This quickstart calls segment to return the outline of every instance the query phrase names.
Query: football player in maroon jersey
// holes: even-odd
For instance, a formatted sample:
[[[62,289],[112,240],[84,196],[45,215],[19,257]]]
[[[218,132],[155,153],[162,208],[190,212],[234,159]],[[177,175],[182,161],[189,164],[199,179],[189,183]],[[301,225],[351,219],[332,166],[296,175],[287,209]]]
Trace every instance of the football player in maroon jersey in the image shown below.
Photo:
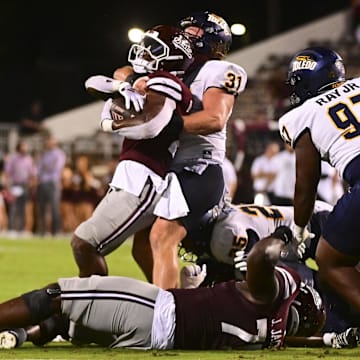
[[[193,48],[191,42],[182,30],[171,26],[160,25],[146,31],[142,43],[134,45],[130,50],[138,61],[146,62],[148,73],[145,79],[138,79],[137,83],[141,85],[140,90],[144,90],[144,82],[148,91],[144,110],[136,118],[136,111],[142,108],[141,100],[143,96],[127,83],[122,82],[103,76],[93,76],[84,83],[88,91],[103,99],[107,98],[101,118],[101,126],[104,131],[113,132],[125,137],[120,156],[120,160],[110,184],[110,189],[94,211],[91,217],[83,222],[76,228],[71,241],[72,250],[81,276],[88,276],[93,274],[107,275],[108,271],[105,257],[136,232],[151,225],[155,219],[154,208],[163,191],[171,181],[166,175],[179,134],[182,128],[182,118],[178,113],[186,114],[192,103],[192,95],[189,90],[181,81],[179,77],[193,61]],[[148,119],[146,108],[149,103],[150,95],[154,93],[163,98],[163,105],[159,113],[152,118]],[[116,103],[120,96],[125,102],[123,114],[115,111],[121,107]],[[134,99],[139,100],[135,113],[126,108],[134,104]],[[125,119],[127,113],[131,114],[129,118]]]
[[[299,275],[289,268],[276,266],[282,251],[292,245],[292,234],[289,228],[283,226],[276,229],[273,234],[255,244],[248,256],[248,272],[246,280],[224,282],[208,288],[180,289],[171,289],[165,290],[146,282],[123,277],[94,275],[87,278],[61,278],[56,282],[38,290],[27,292],[20,296],[0,304],[0,329],[13,329],[0,332],[0,347],[7,348],[18,346],[26,339],[32,341],[35,331],[29,332],[15,328],[40,325],[35,343],[40,344],[60,333],[78,342],[93,343],[112,348],[171,349],[246,349],[281,348],[284,344],[285,336],[309,337],[316,334],[323,324],[325,316],[321,298],[315,290],[301,282]],[[49,320],[55,317],[63,319],[51,327]],[[352,346],[356,345],[356,330],[352,333]],[[71,324],[68,332],[69,320]]]

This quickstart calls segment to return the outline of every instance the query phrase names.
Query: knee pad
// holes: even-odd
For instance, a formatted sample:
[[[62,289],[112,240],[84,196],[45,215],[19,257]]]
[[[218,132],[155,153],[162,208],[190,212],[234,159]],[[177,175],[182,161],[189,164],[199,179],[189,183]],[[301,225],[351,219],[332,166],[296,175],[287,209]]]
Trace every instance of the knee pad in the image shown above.
[[[41,321],[49,317],[56,312],[53,299],[61,294],[61,290],[59,285],[56,283],[41,289],[32,291],[21,295],[22,298],[25,302],[29,310],[30,314],[30,320],[32,325],[36,325]]]

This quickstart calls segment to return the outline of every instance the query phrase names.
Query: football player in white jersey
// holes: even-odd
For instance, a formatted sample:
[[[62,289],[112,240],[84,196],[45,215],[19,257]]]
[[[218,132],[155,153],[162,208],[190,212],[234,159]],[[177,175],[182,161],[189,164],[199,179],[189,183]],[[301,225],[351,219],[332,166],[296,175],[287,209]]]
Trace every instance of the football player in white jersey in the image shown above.
[[[157,285],[164,288],[174,287],[178,286],[178,245],[193,228],[199,225],[201,219],[208,210],[217,207],[223,197],[225,188],[221,165],[225,156],[226,124],[231,114],[236,96],[244,90],[247,80],[247,74],[241,66],[223,60],[227,53],[231,44],[231,32],[228,25],[223,18],[207,11],[203,11],[191,15],[180,22],[180,27],[192,37],[196,53],[195,62],[187,71],[182,81],[189,86],[194,98],[194,105],[189,115],[183,116],[184,126],[183,131],[180,135],[179,147],[175,155],[170,171],[176,174],[189,208],[179,216],[173,212],[169,205],[176,204],[177,199],[171,195],[170,189],[164,193],[162,210],[157,213],[158,217],[151,229],[150,236],[150,242],[153,258],[153,282]]]
[[[230,265],[234,265],[234,257],[239,250],[244,252],[244,259],[256,242],[270,234],[279,226],[284,226],[293,227],[294,214],[294,210],[293,206],[262,206],[254,204],[243,204],[239,205],[233,205],[226,207],[215,222],[210,241],[210,250],[212,255],[219,261]],[[332,206],[322,201],[316,201],[312,220],[316,221],[316,224],[320,224],[330,211],[332,211]],[[297,261],[297,255],[294,251],[292,254],[288,254],[288,260]],[[320,229],[315,229],[315,225],[310,225],[309,221],[310,229],[320,237]],[[310,241],[307,241],[305,251],[310,248]]]
[[[350,190],[338,200],[325,225],[316,250],[316,261],[319,267],[319,278],[324,286],[335,292],[358,311],[360,311],[360,274],[357,268],[360,258],[359,222],[360,204],[360,77],[346,81],[343,61],[339,54],[329,48],[311,47],[295,54],[291,60],[287,80],[291,93],[290,98],[293,108],[279,119],[280,132],[283,140],[295,149],[296,159],[296,182],[294,198],[294,235],[299,244],[311,236],[306,226],[312,213],[321,171],[320,160],[325,160],[339,171],[340,176],[349,184]]]
[[[247,269],[247,257],[253,246],[259,241],[274,231],[279,226],[293,227],[294,213],[294,206],[262,206],[254,204],[227,205],[213,224],[208,228],[200,232],[193,234],[184,241],[181,253],[184,259],[190,261],[195,260],[192,255],[196,255],[196,266],[199,271],[206,265],[206,276],[195,278],[198,286],[211,286],[216,283],[235,278],[240,279],[244,277]],[[346,304],[333,292],[320,288],[316,276],[316,266],[311,260],[315,259],[316,248],[324,226],[330,213],[334,207],[329,204],[318,200],[315,203],[314,210],[308,225],[310,231],[315,234],[314,238],[305,242],[306,246],[303,250],[303,257],[299,258],[296,247],[291,247],[280,256],[280,264],[293,268],[301,277],[303,282],[310,286],[315,287],[321,293],[326,309],[327,317],[322,332],[341,332],[351,327],[358,326],[360,318],[360,313]]]
[[[246,262],[247,256],[254,244],[271,233],[279,226],[293,227],[294,211],[293,206],[263,206],[255,204],[245,204],[237,205],[229,204],[224,207],[215,221],[209,226],[204,226],[202,230],[193,232],[183,241],[180,253],[185,260],[192,260],[192,255],[196,255],[198,265],[207,264],[207,276],[202,285],[207,285],[230,278],[242,277],[244,273],[238,273],[237,270],[246,271]],[[282,261],[294,268],[302,276],[302,280],[310,285],[314,286],[313,272],[305,264],[305,259],[314,258],[315,254],[316,243],[320,236],[323,224],[332,210],[332,206],[322,201],[316,201],[314,213],[309,223],[310,230],[317,235],[315,240],[306,242],[302,251],[303,257],[300,262],[295,246],[282,256]]]

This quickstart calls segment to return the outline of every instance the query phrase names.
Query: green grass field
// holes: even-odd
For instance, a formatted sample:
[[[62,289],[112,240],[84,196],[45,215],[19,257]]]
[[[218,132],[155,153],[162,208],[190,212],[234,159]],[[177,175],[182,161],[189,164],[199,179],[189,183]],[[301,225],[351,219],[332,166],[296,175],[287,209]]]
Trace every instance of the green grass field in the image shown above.
[[[61,359],[65,360],[80,359],[146,360],[158,357],[162,360],[173,359],[186,359],[209,360],[221,359],[226,360],[265,360],[290,359],[297,360],[322,358],[329,360],[355,359],[360,357],[360,349],[345,350],[321,349],[291,348],[278,351],[267,350],[255,351],[204,351],[200,352],[188,351],[147,351],[115,350],[103,349],[95,346],[83,347],[75,347],[68,343],[52,343],[42,348],[36,347],[29,343],[19,349],[9,350],[0,350],[0,359]],[[69,240],[49,239],[32,239],[20,240],[0,239],[0,302],[55,281],[58,277],[73,276],[77,274],[77,269],[72,257]],[[123,275],[144,279],[143,275],[132,259],[130,252],[130,242],[127,242],[117,251],[108,257],[109,270],[112,275]]]

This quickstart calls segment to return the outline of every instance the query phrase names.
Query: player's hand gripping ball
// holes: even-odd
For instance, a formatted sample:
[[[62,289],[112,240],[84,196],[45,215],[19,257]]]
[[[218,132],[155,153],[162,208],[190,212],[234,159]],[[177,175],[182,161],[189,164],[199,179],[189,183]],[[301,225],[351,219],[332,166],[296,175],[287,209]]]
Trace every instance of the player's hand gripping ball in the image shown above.
[[[128,126],[130,120],[132,126],[142,124],[151,120],[160,112],[164,105],[165,100],[165,96],[157,92],[148,89],[146,92],[146,96],[143,111],[138,112],[132,107],[128,110],[126,109],[124,97],[120,96],[113,99],[110,106],[110,111],[111,117],[113,121],[113,130]]]

